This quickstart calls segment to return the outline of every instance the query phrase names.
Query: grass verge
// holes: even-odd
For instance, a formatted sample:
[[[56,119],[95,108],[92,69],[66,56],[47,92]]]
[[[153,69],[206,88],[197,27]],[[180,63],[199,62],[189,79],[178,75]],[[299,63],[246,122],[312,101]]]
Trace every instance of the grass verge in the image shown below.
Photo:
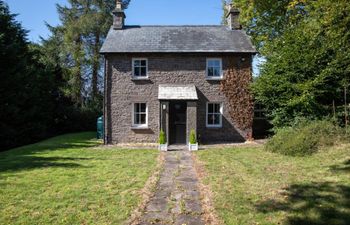
[[[202,151],[196,153],[198,159],[204,166],[207,173],[204,183],[209,185],[213,193],[214,206],[221,220],[226,224],[259,224],[338,225],[348,225],[350,220],[350,146],[341,146],[326,150],[309,157],[293,157],[267,152],[260,148],[249,148],[217,149]]]
[[[141,191],[149,177],[154,173],[157,163],[158,150],[124,150],[109,148],[94,148],[100,143],[94,138],[94,133],[80,133],[60,136],[35,144],[0,153],[0,224],[120,224],[126,221],[132,212],[142,202],[142,195]]]

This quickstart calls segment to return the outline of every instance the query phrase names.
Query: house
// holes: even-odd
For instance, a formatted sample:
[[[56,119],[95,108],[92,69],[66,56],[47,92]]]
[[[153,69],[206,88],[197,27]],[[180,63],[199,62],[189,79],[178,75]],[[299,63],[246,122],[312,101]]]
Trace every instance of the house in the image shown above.
[[[195,130],[200,143],[242,142],[252,138],[253,108],[253,100],[249,88],[252,78],[252,57],[256,52],[249,38],[242,28],[238,21],[239,11],[234,8],[230,9],[227,15],[228,25],[205,26],[129,26],[124,24],[125,14],[119,2],[113,12],[114,17],[113,25],[108,34],[101,51],[105,59],[105,76],[104,111],[105,143],[109,144],[122,143],[157,143],[161,128],[165,132],[169,144],[183,144],[188,143],[189,134],[191,130]]]

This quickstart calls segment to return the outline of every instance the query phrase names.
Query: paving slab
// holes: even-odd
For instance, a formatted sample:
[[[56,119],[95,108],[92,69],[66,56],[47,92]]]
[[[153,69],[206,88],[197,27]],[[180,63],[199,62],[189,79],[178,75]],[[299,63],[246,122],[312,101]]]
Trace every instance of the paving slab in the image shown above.
[[[165,157],[164,168],[162,172],[154,195],[148,203],[145,210],[144,214],[141,216],[139,224],[145,225],[150,224],[170,224],[203,225],[205,224],[202,218],[203,213],[201,204],[198,183],[198,179],[194,167],[191,155],[192,153],[188,151],[171,151],[165,153]]]

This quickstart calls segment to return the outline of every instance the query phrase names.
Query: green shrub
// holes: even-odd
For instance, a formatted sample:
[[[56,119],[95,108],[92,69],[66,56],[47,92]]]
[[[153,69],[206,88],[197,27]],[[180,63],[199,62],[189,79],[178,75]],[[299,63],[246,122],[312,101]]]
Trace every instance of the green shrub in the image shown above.
[[[304,121],[292,127],[280,129],[277,130],[275,135],[268,141],[265,147],[266,150],[279,153],[286,155],[297,156],[301,156],[310,155],[318,151],[320,148],[334,145],[334,143],[342,139],[344,131],[343,129],[335,125],[331,122],[327,120],[323,120],[319,121]]]
[[[161,130],[159,136],[159,144],[166,144],[166,138],[165,134],[163,130]]]
[[[190,144],[196,144],[197,142],[196,134],[195,130],[191,130],[190,133],[190,135],[189,140]]]

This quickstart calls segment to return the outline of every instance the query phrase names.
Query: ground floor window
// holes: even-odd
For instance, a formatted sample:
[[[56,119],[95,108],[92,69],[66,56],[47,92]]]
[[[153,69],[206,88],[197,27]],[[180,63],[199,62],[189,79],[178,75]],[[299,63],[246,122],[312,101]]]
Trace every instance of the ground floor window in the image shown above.
[[[136,127],[147,127],[148,119],[148,111],[147,104],[145,103],[134,103],[133,106],[133,126]]]
[[[207,103],[206,118],[206,126],[209,127],[222,127],[222,107],[223,109],[222,103]]]

